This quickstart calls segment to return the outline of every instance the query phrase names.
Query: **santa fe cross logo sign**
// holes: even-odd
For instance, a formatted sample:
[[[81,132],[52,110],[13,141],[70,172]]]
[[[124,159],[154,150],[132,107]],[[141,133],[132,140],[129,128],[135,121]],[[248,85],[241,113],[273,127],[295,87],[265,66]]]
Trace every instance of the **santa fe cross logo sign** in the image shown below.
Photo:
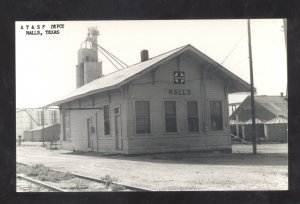
[[[184,84],[185,82],[185,75],[183,71],[175,71],[174,74],[174,83],[177,84]]]

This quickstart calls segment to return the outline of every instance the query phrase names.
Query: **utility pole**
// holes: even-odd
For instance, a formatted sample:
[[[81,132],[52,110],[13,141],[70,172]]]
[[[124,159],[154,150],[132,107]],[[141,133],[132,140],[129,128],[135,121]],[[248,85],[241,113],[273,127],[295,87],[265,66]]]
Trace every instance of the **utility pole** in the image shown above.
[[[238,139],[239,137],[239,123],[238,114],[236,114],[236,132]]]
[[[254,97],[254,90],[253,73],[252,55],[251,40],[251,32],[250,23],[250,19],[247,19],[248,29],[248,36],[249,52],[249,56],[250,70],[250,74],[251,92],[251,106],[252,124],[252,131],[253,149],[253,154],[255,154],[257,153],[256,144],[256,131],[255,114]]]
[[[283,24],[285,39],[285,45],[287,50],[287,19],[285,19],[287,18],[283,19]]]
[[[287,54],[287,19],[285,19],[287,18],[283,19],[283,25],[284,31],[283,29],[285,37],[285,42],[286,52]],[[288,84],[287,82],[286,91],[286,101],[288,98]]]
[[[45,121],[44,116],[44,108],[42,108],[42,136],[43,144],[43,148],[45,146],[44,143],[44,125]]]
[[[98,113],[96,113],[96,132],[95,130],[96,134],[97,148],[97,153],[98,151]]]

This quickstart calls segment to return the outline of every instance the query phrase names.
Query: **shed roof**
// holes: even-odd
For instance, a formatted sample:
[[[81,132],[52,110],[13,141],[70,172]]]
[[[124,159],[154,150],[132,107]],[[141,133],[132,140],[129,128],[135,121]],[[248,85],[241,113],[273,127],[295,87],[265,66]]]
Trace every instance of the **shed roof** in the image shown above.
[[[277,117],[266,122],[265,124],[283,124],[288,123],[288,120],[285,118],[280,116],[278,117]]]
[[[287,118],[288,109],[287,102],[284,97],[280,96],[267,96],[261,95],[263,96],[255,96],[255,101],[260,104],[268,110],[277,116],[282,115]]]
[[[262,107],[267,110],[275,116],[272,117],[275,117],[281,115],[286,118],[288,117],[288,107],[287,100],[284,98],[286,97],[278,96],[256,95],[254,98],[255,104],[259,104]],[[236,116],[236,114],[240,114],[244,107],[250,106],[251,96],[248,96],[241,104],[231,115],[230,117],[232,118]],[[267,120],[270,120],[270,118],[264,118],[264,116],[261,116],[261,118],[263,118]],[[247,114],[251,117],[249,113],[247,112],[243,113],[246,114]]]
[[[215,69],[223,74],[223,75],[228,77],[233,83],[228,93],[239,92],[249,92],[251,86],[246,82],[204,54],[191,45],[190,44],[175,49],[162,54],[145,61],[135,64],[126,68],[109,74],[96,79],[89,83],[73,91],[67,95],[59,99],[52,103],[45,106],[46,107],[57,105],[80,98],[86,96],[118,88],[136,78],[142,75],[163,63],[185,52],[190,52],[200,59],[203,59],[210,63]]]
[[[33,131],[42,130],[43,128],[43,126],[41,125],[40,126],[36,126],[35,128],[33,128],[25,131]],[[60,124],[47,124],[49,125],[44,125],[44,129],[52,126],[58,125]]]

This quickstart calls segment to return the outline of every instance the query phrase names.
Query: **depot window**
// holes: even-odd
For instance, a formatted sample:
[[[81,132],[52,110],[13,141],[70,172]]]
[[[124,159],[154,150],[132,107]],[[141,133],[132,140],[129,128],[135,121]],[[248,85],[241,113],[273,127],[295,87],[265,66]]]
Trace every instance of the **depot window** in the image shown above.
[[[109,109],[109,105],[105,105],[103,108],[104,118],[104,134],[106,135],[110,135],[110,118]]]
[[[136,101],[135,104],[136,125],[136,133],[139,134],[146,134],[151,132],[150,123],[150,108],[149,101]]]
[[[176,108],[176,102],[174,101],[165,101],[164,103],[165,119],[165,123],[166,133],[178,132],[177,131],[177,125]]]
[[[210,130],[213,131],[222,131],[223,129],[223,119],[222,106],[222,102],[220,101],[210,101]]]
[[[199,126],[198,109],[198,105],[197,101],[188,101],[187,104],[187,113],[188,127],[188,131],[191,132],[199,132]]]

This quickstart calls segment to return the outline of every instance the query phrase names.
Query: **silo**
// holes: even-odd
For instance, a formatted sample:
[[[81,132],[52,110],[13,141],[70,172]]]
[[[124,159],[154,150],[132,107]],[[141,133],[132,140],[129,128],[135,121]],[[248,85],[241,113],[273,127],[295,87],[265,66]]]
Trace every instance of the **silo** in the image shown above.
[[[102,62],[84,62],[84,84],[86,84],[102,76]]]
[[[266,122],[264,127],[267,140],[271,142],[282,142],[286,143],[287,142],[288,132],[288,120],[282,116],[279,116]]]
[[[98,62],[98,56],[97,52],[99,51],[93,49],[87,48],[80,48],[78,51],[78,64],[85,62]]]
[[[78,88],[84,85],[84,67],[83,63],[80,63],[80,64],[76,66],[76,87]]]
[[[242,125],[242,133],[244,140],[248,141],[252,141],[252,123],[252,119],[251,119],[247,121]],[[265,137],[264,132],[264,121],[260,119],[257,118],[255,121],[256,127],[256,139],[259,140],[264,140]]]
[[[102,62],[98,60],[98,50],[97,37],[99,33],[96,28],[90,27],[92,28],[88,28],[88,35],[87,40],[91,41],[91,45],[90,48],[86,47],[84,48],[80,48],[78,51],[78,63],[76,67],[76,87],[78,88],[102,76]]]

